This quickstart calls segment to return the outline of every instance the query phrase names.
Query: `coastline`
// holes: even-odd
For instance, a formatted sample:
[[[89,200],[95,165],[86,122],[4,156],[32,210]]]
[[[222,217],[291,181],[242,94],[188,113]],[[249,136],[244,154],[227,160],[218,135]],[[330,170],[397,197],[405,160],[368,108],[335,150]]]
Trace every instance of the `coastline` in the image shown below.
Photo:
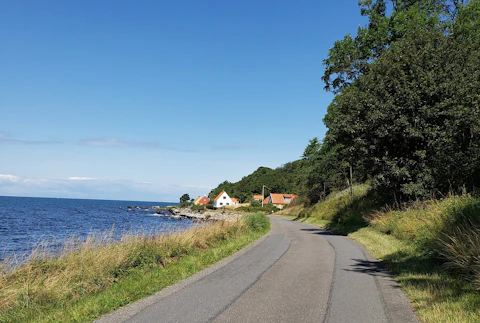
[[[240,221],[212,221],[180,233],[172,233],[168,235],[124,237],[121,241],[102,245],[92,241],[77,250],[72,250],[56,258],[35,259],[11,273],[0,272],[0,321],[49,322],[54,318],[63,322],[80,321],[89,321],[93,319],[132,302],[150,295],[191,275],[231,255],[261,237],[269,231],[269,221],[263,213],[242,216]]]

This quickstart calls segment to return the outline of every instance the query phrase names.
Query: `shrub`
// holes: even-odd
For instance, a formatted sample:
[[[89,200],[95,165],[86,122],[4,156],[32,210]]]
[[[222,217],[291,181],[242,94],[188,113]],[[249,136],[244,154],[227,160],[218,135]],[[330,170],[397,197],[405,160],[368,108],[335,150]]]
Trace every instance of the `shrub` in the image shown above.
[[[202,211],[206,209],[206,206],[202,205],[192,205],[191,209],[194,211]]]
[[[207,203],[206,208],[209,209],[213,210],[215,209],[214,207],[214,203],[212,199]]]
[[[274,212],[278,210],[274,205],[270,204],[267,204],[262,207],[261,205],[257,206],[252,206],[254,205],[248,206],[242,206],[236,209],[237,211],[252,212],[258,212],[271,213],[273,210]]]
[[[266,215],[265,214],[260,212],[256,212],[256,213],[249,214],[242,217],[243,222],[247,225],[250,229],[258,231],[264,229],[266,229],[270,227],[270,222]]]
[[[468,225],[462,225],[458,227],[449,235],[443,235],[439,240],[439,253],[446,261],[446,266],[449,268],[460,271],[467,279],[472,281],[476,289],[480,291],[480,228],[472,223]]]

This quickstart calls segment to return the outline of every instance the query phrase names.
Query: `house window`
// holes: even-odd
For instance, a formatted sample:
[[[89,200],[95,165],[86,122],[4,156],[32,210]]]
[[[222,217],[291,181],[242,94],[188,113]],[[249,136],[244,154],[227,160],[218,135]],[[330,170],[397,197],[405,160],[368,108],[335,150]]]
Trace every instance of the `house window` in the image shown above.
[[[223,205],[223,203],[220,203],[220,205]]]
[[[224,196],[223,199],[226,199],[226,196]]]
[[[226,203],[226,205],[229,205],[229,203]]]

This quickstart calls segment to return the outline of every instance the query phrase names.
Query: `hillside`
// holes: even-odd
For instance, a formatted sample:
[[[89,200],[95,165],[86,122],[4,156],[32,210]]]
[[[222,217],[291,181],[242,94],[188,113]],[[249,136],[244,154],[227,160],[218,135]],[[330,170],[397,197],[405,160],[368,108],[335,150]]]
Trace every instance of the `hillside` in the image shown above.
[[[274,169],[266,167],[260,167],[251,174],[244,177],[239,182],[233,183],[226,181],[220,184],[209,193],[209,198],[215,198],[224,189],[230,196],[238,198],[242,202],[249,202],[253,194],[262,194],[262,185],[266,185],[265,194],[272,192],[285,193],[301,193],[303,184],[306,164],[304,160],[298,160],[286,164]]]

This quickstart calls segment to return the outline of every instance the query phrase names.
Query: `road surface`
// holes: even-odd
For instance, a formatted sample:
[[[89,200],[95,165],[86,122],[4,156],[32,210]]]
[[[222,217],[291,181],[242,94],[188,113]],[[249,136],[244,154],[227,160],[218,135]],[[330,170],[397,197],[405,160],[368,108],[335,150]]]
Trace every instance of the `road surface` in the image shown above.
[[[271,216],[272,229],[269,235],[233,256],[155,295],[100,318],[97,323],[124,322],[138,323],[157,322],[243,322],[317,322],[334,323],[417,322],[409,302],[397,284],[382,268],[378,262],[359,245],[346,237],[333,235],[314,226]]]

